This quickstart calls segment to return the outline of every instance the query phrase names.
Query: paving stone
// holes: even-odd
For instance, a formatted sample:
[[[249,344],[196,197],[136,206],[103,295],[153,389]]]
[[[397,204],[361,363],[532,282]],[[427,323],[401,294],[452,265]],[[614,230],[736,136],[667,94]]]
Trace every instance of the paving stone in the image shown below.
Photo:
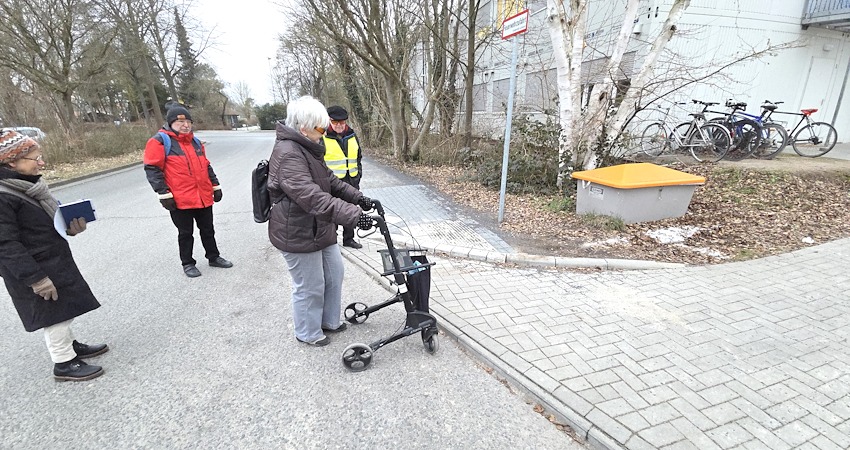
[[[619,443],[624,444],[631,436],[633,432],[597,408],[595,408],[587,414],[586,418],[598,428]]]
[[[706,400],[709,404],[714,405],[720,404],[731,400],[738,397],[738,394],[728,387],[724,385],[717,385],[698,392],[701,397]]]
[[[674,407],[673,407],[668,403],[662,403],[657,405],[653,405],[647,408],[638,411],[651,426],[655,426],[672,420],[682,416]]]
[[[649,443],[657,448],[682,440],[684,437],[679,430],[669,423],[663,423],[639,432],[638,435]]]
[[[779,383],[774,385],[763,388],[758,393],[768,400],[776,404],[789,400],[799,395],[798,393],[782,383]]]
[[[809,411],[803,408],[793,400],[789,400],[766,409],[765,412],[782,423],[789,423],[802,418],[809,414]]]
[[[706,432],[706,435],[714,441],[718,445],[723,448],[730,448],[753,439],[753,436],[743,428],[735,423],[727,424]]]
[[[738,419],[745,417],[747,415],[730,402],[720,404],[712,406],[701,410],[701,412],[719,426],[734,422]]]
[[[773,431],[780,438],[792,446],[799,446],[818,435],[817,431],[816,431],[801,421],[793,421]]]
[[[850,434],[843,432],[838,429],[842,424],[834,426],[823,421],[812,414],[801,419],[802,422],[818,432],[822,436],[828,438],[830,441],[839,446],[846,449],[850,448]]]
[[[670,422],[684,437],[687,442],[694,445],[701,450],[711,450],[720,449],[720,447],[701,429],[697,427],[686,417],[678,418]]]

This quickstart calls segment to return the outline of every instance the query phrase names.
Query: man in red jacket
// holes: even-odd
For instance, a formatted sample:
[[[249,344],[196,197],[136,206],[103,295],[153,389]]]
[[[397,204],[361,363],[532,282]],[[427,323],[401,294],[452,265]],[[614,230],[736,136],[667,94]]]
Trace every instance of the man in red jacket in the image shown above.
[[[159,133],[148,140],[144,153],[144,166],[149,183],[157,194],[161,205],[170,212],[172,221],[178,230],[178,243],[181,262],[186,275],[193,278],[201,275],[193,256],[194,236],[194,224],[197,224],[205,253],[211,267],[230,268],[234,264],[220,256],[214,235],[212,204],[221,200],[222,192],[217,178],[206,156],[204,146],[194,136],[192,131],[193,123],[191,116],[186,108],[178,104],[168,110],[166,116],[167,125],[163,127]]]

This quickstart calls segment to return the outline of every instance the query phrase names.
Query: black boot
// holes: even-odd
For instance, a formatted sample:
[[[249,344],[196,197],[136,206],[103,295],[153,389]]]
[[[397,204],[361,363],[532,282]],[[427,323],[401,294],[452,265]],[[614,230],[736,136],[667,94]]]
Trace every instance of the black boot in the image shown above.
[[[104,374],[102,367],[88,364],[78,358],[75,358],[69,361],[55,364],[53,371],[55,379],[61,381],[83,381],[90,380]]]
[[[78,358],[89,358],[101,355],[109,350],[107,344],[103,344],[89,345],[80,343],[74,340],[72,344],[74,350]]]

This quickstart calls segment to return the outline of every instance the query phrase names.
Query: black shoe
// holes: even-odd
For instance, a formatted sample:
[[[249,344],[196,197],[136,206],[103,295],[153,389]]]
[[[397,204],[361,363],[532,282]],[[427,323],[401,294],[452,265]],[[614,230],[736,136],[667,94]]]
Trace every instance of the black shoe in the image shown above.
[[[326,336],[314,342],[310,342],[304,341],[296,337],[296,338],[299,342],[304,343],[311,346],[320,347],[328,345],[330,343],[330,339]]]
[[[355,241],[352,239],[348,240],[344,240],[343,242],[343,246],[352,248],[357,249],[361,249],[363,246],[359,243]]]
[[[219,256],[214,259],[209,260],[209,266],[213,267],[224,268],[229,268],[233,267],[233,263]]]
[[[53,374],[55,379],[61,381],[84,381],[93,379],[103,374],[104,372],[101,366],[90,365],[78,358],[75,358],[67,362],[54,364]]]
[[[184,273],[189,277],[191,278],[198,277],[202,275],[201,273],[194,264],[188,264],[183,266]]]
[[[345,331],[347,328],[347,323],[343,322],[336,328],[328,328],[322,327],[322,331],[329,333],[337,333]]]
[[[89,345],[80,343],[74,340],[72,344],[74,350],[78,358],[89,358],[101,355],[109,350],[107,344],[103,344]]]

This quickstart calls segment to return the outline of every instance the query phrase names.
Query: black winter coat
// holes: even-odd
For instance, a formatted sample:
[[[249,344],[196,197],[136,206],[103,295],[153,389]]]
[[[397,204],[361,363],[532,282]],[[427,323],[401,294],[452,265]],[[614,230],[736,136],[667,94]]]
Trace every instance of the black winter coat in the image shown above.
[[[43,209],[13,195],[0,191],[0,274],[26,331],[33,331],[71,319],[93,310],[100,306],[74,261],[68,242],[54,229],[53,220]],[[58,301],[46,300],[34,293],[30,285],[46,277],[50,277],[58,291]],[[38,178],[22,176],[7,168],[0,168],[0,178],[18,178],[34,181]]]
[[[324,162],[324,144],[311,141],[295,130],[278,122],[277,127],[277,139],[269,163],[269,173],[268,186],[271,199],[277,202],[271,210],[268,230],[270,240],[275,247],[283,251],[295,253],[307,253],[321,250],[337,242],[336,225],[355,227],[362,211],[357,204],[363,196],[361,192],[337,178]]]

